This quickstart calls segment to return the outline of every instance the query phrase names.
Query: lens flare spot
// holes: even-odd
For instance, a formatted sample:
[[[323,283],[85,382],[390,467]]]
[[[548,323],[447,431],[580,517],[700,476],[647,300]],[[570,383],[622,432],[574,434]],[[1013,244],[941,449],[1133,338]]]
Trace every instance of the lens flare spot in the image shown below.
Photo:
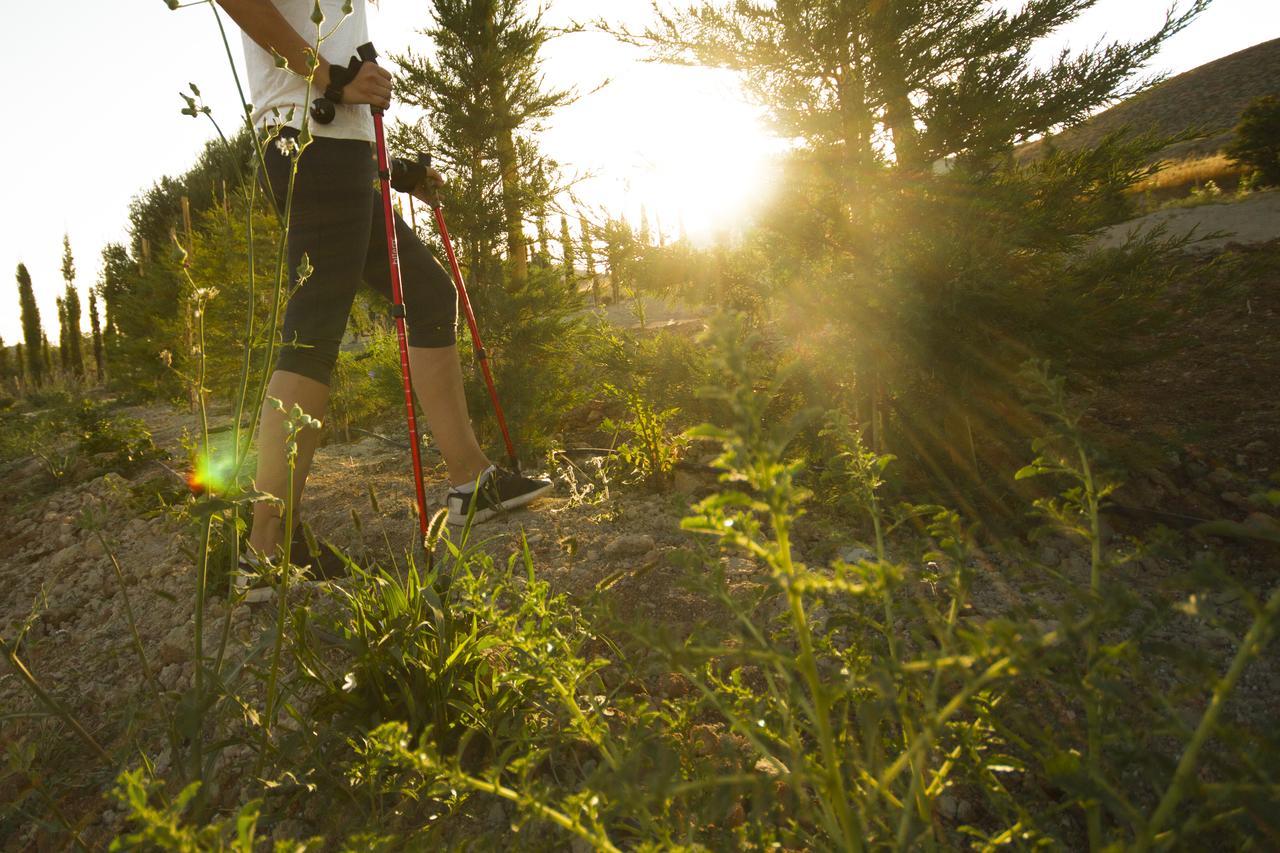
[[[190,472],[187,479],[189,489],[193,495],[200,496],[207,494],[222,493],[228,491],[233,482],[234,454],[221,452],[216,449],[211,449],[207,454],[198,454],[193,460]]]

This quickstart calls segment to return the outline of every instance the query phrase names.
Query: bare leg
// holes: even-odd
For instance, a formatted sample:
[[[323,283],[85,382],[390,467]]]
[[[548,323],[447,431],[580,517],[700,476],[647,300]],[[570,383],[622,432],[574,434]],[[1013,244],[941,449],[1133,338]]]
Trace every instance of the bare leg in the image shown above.
[[[435,348],[410,347],[409,354],[414,389],[425,415],[432,435],[441,451],[448,469],[451,483],[456,486],[472,481],[491,464],[479,445],[469,419],[457,346]]]
[[[278,412],[268,399],[264,404],[258,438],[259,458],[255,483],[258,490],[283,498],[288,488],[289,472],[285,449],[287,413],[297,404],[309,415],[319,420],[323,420],[330,391],[328,386],[313,379],[288,371],[274,371],[266,395],[281,400],[285,413]],[[255,505],[253,526],[249,541],[250,547],[273,558],[283,539],[283,508],[276,504],[261,502]],[[294,471],[293,505],[296,513],[319,438],[319,429],[305,429],[298,435],[298,450]]]

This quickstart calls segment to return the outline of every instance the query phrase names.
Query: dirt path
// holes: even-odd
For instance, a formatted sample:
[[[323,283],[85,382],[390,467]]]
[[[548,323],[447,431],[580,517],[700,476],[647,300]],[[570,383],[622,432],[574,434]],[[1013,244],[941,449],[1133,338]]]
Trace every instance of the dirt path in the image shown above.
[[[1116,248],[1130,238],[1147,234],[1158,228],[1165,227],[1167,237],[1172,238],[1193,235],[1196,239],[1188,245],[1187,251],[1202,254],[1217,252],[1231,244],[1259,244],[1280,238],[1280,191],[1257,192],[1244,199],[1157,211],[1142,217],[1104,229],[1093,240],[1091,248]]]

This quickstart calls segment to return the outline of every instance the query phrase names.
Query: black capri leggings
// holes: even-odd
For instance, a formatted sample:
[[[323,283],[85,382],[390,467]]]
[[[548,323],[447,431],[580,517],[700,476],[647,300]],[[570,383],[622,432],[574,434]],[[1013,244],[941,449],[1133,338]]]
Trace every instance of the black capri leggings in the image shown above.
[[[371,144],[365,141],[317,137],[301,156],[295,183],[287,251],[290,274],[293,279],[305,253],[314,271],[288,301],[283,326],[283,347],[275,367],[329,384],[358,284],[362,281],[390,300],[391,290],[383,208],[376,186],[376,165]],[[410,227],[396,214],[395,219],[409,342],[413,347],[446,347],[456,343],[457,299],[451,278]],[[267,145],[266,164],[267,183],[280,209],[284,208],[291,160],[272,142]],[[295,140],[298,131],[285,127],[280,139]]]

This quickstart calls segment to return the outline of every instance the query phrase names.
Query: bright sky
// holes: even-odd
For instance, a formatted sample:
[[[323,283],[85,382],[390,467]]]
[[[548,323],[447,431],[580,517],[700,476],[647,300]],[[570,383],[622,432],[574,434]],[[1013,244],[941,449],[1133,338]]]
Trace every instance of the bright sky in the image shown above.
[[[161,0],[65,0],[37,2],[6,0],[8,31],[23,37],[9,40],[6,62],[29,82],[21,99],[11,99],[7,133],[0,134],[0,162],[8,163],[0,216],[0,334],[8,345],[21,339],[14,269],[22,261],[31,272],[45,329],[56,333],[56,297],[63,290],[60,269],[62,234],[70,234],[82,299],[97,280],[101,249],[108,241],[125,241],[129,200],[164,174],[183,173],[212,132],[206,121],[181,117],[178,91],[195,81],[224,127],[234,128],[239,115],[234,85],[210,7],[204,5],[171,12]],[[544,149],[572,174],[597,174],[578,189],[583,200],[638,218],[641,203],[672,234],[682,217],[693,238],[709,237],[750,203],[779,145],[765,136],[756,113],[724,74],[641,63],[640,54],[598,34],[579,34],[554,41],[545,52],[548,83],[589,92],[607,77],[611,84],[558,114],[543,138]],[[1280,4],[1263,0],[1217,0],[1205,15],[1168,45],[1151,70],[1176,73],[1280,35]],[[1103,0],[1062,35],[1067,44],[1083,48],[1106,36],[1126,39],[1152,30],[1172,0]],[[381,10],[370,10],[371,35],[383,56],[424,40],[415,32],[428,23],[425,1],[382,0]],[[550,23],[600,16],[639,24],[648,19],[650,0],[551,0]],[[234,61],[242,63],[238,33],[228,20]]]

